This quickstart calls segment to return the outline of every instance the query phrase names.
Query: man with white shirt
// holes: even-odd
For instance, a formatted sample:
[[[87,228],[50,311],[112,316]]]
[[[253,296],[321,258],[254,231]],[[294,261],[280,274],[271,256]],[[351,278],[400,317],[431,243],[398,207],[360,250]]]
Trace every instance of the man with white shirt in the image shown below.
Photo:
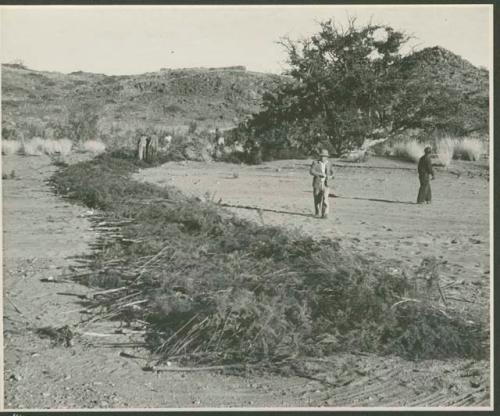
[[[333,172],[328,160],[329,154],[327,150],[321,150],[318,160],[313,161],[310,169],[310,173],[313,177],[313,191],[314,199],[315,215],[319,216],[321,212],[321,217],[326,219],[328,216],[329,205],[328,200],[329,196],[328,179],[333,177]]]

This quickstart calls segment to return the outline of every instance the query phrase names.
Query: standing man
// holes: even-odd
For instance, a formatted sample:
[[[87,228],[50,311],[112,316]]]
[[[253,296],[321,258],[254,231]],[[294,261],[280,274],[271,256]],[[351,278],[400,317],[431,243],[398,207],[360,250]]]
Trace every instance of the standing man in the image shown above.
[[[329,154],[327,150],[321,150],[318,160],[313,161],[310,169],[310,173],[313,177],[313,189],[315,214],[318,218],[321,212],[321,217],[327,219],[329,206],[328,200],[329,196],[328,179],[333,177],[333,172],[328,160]]]
[[[420,159],[418,163],[418,171],[420,186],[417,198],[417,203],[421,204],[425,203],[430,204],[432,199],[430,181],[430,175],[434,180],[434,172],[432,167],[431,158],[431,147],[427,146],[424,150],[424,155]]]

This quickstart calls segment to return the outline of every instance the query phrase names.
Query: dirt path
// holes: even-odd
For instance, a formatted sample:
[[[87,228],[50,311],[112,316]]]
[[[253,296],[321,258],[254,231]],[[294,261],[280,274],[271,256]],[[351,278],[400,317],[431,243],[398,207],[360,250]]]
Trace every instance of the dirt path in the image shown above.
[[[132,409],[143,408],[178,408],[324,406],[399,406],[488,405],[489,395],[488,362],[461,361],[409,363],[398,358],[342,354],[324,362],[299,362],[294,375],[284,376],[270,375],[256,370],[245,374],[231,375],[228,371],[198,372],[145,372],[141,368],[146,361],[121,356],[120,352],[146,357],[146,350],[129,346],[131,342],[140,342],[142,336],[116,333],[118,322],[96,322],[83,327],[81,321],[90,317],[82,311],[82,296],[92,296],[90,289],[72,282],[45,282],[41,279],[57,280],[70,273],[78,263],[74,257],[88,252],[97,235],[89,220],[92,215],[87,209],[69,204],[53,195],[45,181],[56,170],[47,157],[2,157],[3,172],[15,170],[16,179],[3,180],[3,199],[4,267],[3,279],[4,321],[4,408],[9,409],[55,409],[98,408]],[[49,339],[41,338],[34,330],[48,325],[56,327],[67,325],[78,332],[71,347],[54,346]],[[186,184],[195,174],[190,167],[179,166],[189,178],[183,177]],[[167,166],[157,173],[163,177],[173,166]],[[227,183],[237,183],[237,179],[226,179]],[[272,221],[265,212],[263,221]],[[297,206],[281,207],[294,211]],[[208,179],[200,172],[200,180]]]

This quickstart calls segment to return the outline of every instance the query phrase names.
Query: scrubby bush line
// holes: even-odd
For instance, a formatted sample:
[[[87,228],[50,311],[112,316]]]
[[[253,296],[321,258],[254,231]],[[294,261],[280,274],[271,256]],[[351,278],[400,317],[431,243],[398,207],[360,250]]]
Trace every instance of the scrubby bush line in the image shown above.
[[[39,156],[45,154],[50,155],[54,155],[58,154],[63,156],[67,156],[73,151],[78,151],[96,154],[103,153],[106,147],[102,142],[94,140],[90,140],[83,142],[76,147],[70,139],[44,139],[40,137],[33,137],[30,141],[2,140],[2,154],[7,155],[19,154],[29,156]]]
[[[482,357],[486,353],[482,346],[483,331],[479,323],[470,324],[456,312],[447,309],[445,317],[431,301],[409,302],[395,308],[391,306],[405,297],[415,297],[413,279],[403,272],[394,273],[382,265],[375,265],[357,254],[344,252],[337,242],[331,240],[317,241],[276,227],[262,226],[237,218],[214,204],[185,197],[174,188],[162,188],[133,181],[128,175],[143,164],[133,160],[130,154],[123,152],[98,156],[94,160],[69,166],[54,174],[53,183],[57,192],[94,208],[101,208],[109,222],[130,222],[121,227],[122,238],[104,240],[100,249],[94,253],[90,265],[92,272],[83,282],[94,286],[127,288],[99,299],[107,305],[108,316],[128,320],[139,319],[148,323],[146,340],[151,349],[166,358],[174,356],[190,357],[191,361],[221,362],[272,359],[299,354],[319,356],[339,351],[354,350],[378,353],[395,353],[407,358]]]

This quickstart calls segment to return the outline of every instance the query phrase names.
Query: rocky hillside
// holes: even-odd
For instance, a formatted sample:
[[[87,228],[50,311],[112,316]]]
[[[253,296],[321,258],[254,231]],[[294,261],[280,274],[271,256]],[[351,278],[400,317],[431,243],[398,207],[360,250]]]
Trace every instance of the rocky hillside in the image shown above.
[[[401,87],[401,92],[396,98],[399,117],[397,124],[402,127],[422,129],[428,132],[435,130],[440,130],[453,134],[464,135],[474,133],[487,134],[489,119],[489,75],[487,70],[476,67],[459,56],[441,47],[425,48],[402,59],[399,70],[402,82]]]
[[[142,128],[152,127],[166,129],[180,127],[195,123],[201,128],[227,127],[236,124],[246,116],[259,110],[262,93],[271,88],[280,80],[280,76],[247,71],[244,67],[182,69],[163,69],[158,72],[127,76],[109,76],[78,71],[68,74],[31,70],[18,65],[3,64],[2,69],[2,124],[4,128],[21,130],[28,136],[41,135],[48,126],[55,129],[64,124],[76,113],[88,118],[97,116],[98,134],[119,135]]]
[[[244,67],[178,69],[162,69],[158,72],[127,76],[111,76],[81,72],[67,74],[31,70],[16,64],[3,64],[2,69],[2,137],[14,137],[22,132],[25,137],[42,136],[68,137],[71,131],[87,131],[89,135],[119,142],[134,136],[138,129],[152,128],[164,130],[186,129],[195,125],[202,129],[227,128],[238,124],[249,115],[260,110],[262,93],[272,89],[283,80],[282,76],[247,71]],[[399,90],[394,96],[393,110],[396,114],[393,129],[406,136],[408,130],[427,135],[431,132],[442,132],[458,135],[475,133],[486,134],[488,129],[488,71],[476,67],[460,57],[440,47],[422,49],[403,59],[397,72],[401,80]]]

